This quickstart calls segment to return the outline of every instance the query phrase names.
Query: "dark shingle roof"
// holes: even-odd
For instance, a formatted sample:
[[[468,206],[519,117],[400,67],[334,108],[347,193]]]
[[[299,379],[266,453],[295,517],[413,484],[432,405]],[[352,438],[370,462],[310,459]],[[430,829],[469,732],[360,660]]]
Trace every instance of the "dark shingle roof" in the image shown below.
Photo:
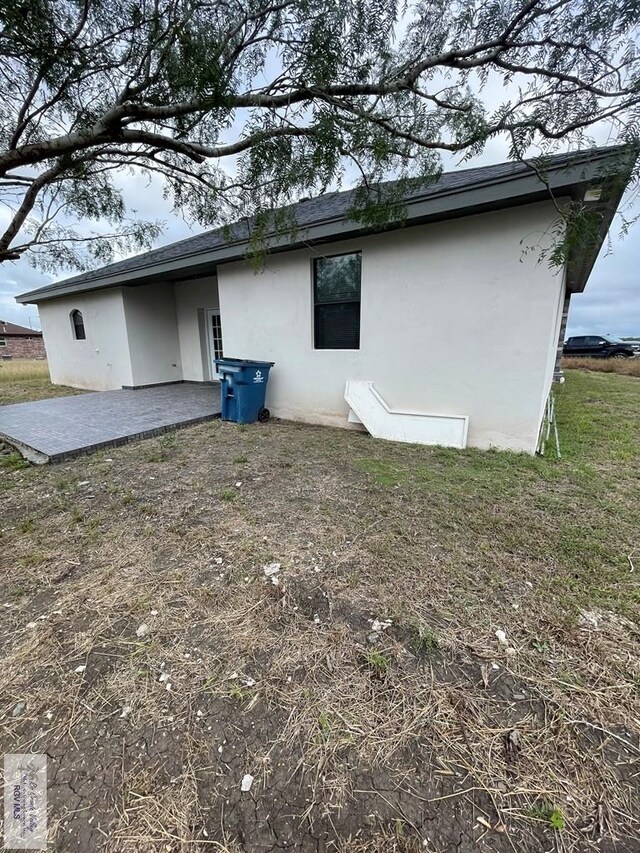
[[[149,276],[158,267],[157,277],[173,278],[167,268],[176,273],[182,269],[193,268],[199,257],[214,254],[211,271],[217,262],[233,260],[243,257],[247,250],[251,223],[239,222],[230,226],[208,231],[18,296],[18,301],[27,302],[100,287],[126,283],[126,275],[139,280],[141,271],[149,270]],[[443,173],[437,181],[411,189],[403,198],[408,211],[420,203],[428,204],[440,198],[511,182],[521,178],[534,178],[538,195],[549,192],[546,185],[530,162],[510,162]],[[304,231],[319,225],[336,224],[334,239],[339,239],[345,231],[337,227],[337,223],[344,223],[354,203],[355,190],[329,193],[291,205],[287,210],[293,215],[296,230]],[[548,173],[578,164],[584,164],[623,152],[622,147],[609,147],[587,152],[556,155],[545,159],[542,169]],[[278,246],[279,250],[297,247],[294,240]],[[408,215],[405,221],[397,223],[395,228],[414,220]],[[354,226],[352,232],[368,230],[363,226]],[[507,206],[504,197],[502,203],[493,206]]]
[[[27,336],[41,336],[42,332],[5,321],[0,320],[0,335],[5,336],[18,336],[22,337]]]

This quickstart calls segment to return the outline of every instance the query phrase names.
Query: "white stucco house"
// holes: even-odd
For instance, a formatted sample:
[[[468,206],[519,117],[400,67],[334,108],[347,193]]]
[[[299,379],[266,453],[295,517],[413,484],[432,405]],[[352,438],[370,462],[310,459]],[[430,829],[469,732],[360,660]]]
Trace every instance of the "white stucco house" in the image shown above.
[[[53,383],[97,390],[175,382],[215,382],[214,356],[275,361],[268,387],[267,405],[280,418],[345,427],[364,422],[374,434],[385,417],[399,439],[534,452],[552,381],[570,295],[583,289],[625,187],[630,159],[620,148],[609,148],[549,158],[543,166],[514,162],[444,174],[439,181],[407,194],[404,220],[374,232],[348,216],[353,192],[334,193],[299,202],[292,209],[298,228],[287,237],[271,235],[263,268],[256,273],[247,256],[249,225],[238,224],[229,231],[215,230],[18,296],[18,302],[38,304]],[[594,226],[560,269],[540,260],[540,249],[557,236],[558,206],[579,200],[592,213]]]

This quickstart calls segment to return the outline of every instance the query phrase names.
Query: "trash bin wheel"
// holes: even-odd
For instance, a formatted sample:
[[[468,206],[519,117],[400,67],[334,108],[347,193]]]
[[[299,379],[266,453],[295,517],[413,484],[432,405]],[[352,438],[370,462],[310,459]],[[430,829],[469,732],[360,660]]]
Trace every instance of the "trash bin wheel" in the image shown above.
[[[258,420],[263,423],[268,421],[270,418],[270,412],[268,408],[262,407],[258,415]]]

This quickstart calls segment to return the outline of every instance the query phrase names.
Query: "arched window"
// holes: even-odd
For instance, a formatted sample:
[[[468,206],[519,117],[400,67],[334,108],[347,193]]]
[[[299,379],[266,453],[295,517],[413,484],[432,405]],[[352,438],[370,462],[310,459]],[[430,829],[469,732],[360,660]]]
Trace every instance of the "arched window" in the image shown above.
[[[73,335],[76,340],[85,340],[86,336],[82,312],[76,309],[72,311],[70,316],[72,325]]]

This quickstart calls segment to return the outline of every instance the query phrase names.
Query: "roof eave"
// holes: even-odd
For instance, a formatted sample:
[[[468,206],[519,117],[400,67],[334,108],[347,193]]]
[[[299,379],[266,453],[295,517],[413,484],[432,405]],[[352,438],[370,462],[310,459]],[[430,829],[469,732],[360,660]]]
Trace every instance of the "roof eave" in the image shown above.
[[[573,195],[598,176],[601,162],[613,156],[611,151],[591,152],[589,159],[577,158],[573,164],[552,167],[543,181],[537,172],[511,175],[478,183],[470,187],[458,187],[441,194],[407,202],[406,215],[402,222],[389,224],[385,230],[462,216],[503,207],[521,205],[558,195]],[[245,259],[249,243],[242,239],[213,250],[196,253],[162,263],[144,266],[85,282],[52,285],[16,296],[16,301],[22,304],[35,304],[66,296],[120,286],[196,277],[208,271],[213,275],[218,264]],[[348,239],[372,233],[377,230],[340,215],[318,221],[300,230],[293,241],[287,235],[271,238],[268,247],[270,253],[295,250],[304,246]],[[603,234],[603,239],[615,211],[614,207]],[[602,239],[597,247],[590,270],[601,245]]]
[[[593,233],[580,244],[570,248],[568,254],[566,262],[566,285],[568,293],[579,293],[584,291],[587,283],[625,191],[627,182],[616,181],[611,183],[603,182],[604,202],[584,202],[583,198],[580,199],[597,219],[597,224]]]

